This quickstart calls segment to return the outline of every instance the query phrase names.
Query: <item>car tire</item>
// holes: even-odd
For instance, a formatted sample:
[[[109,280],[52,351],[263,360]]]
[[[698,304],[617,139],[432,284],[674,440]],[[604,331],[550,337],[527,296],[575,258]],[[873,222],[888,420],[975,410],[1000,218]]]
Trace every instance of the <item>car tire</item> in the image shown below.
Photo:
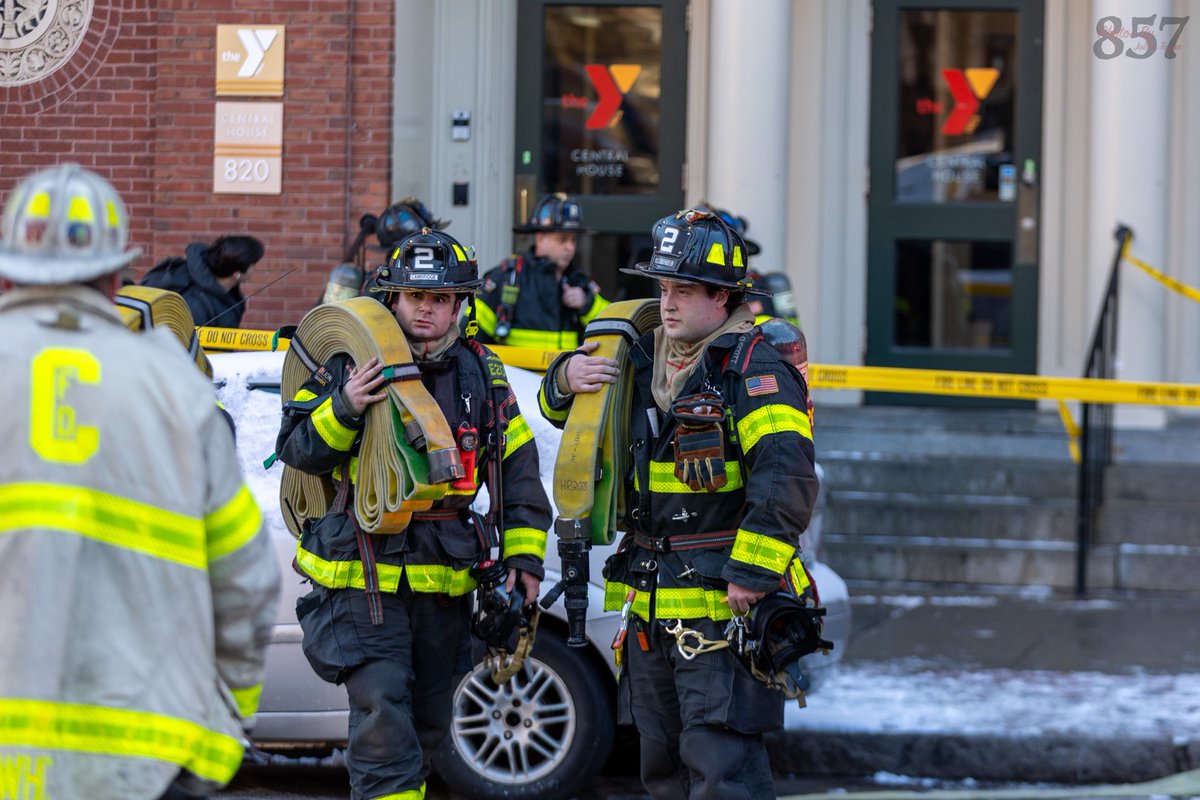
[[[615,729],[615,682],[611,674],[598,665],[590,648],[570,648],[553,630],[539,630],[534,649],[521,671],[503,686],[497,687],[481,664],[465,677],[456,691],[450,732],[434,757],[434,766],[450,789],[468,798],[483,800],[562,799],[572,797],[588,787],[605,762],[612,747]]]

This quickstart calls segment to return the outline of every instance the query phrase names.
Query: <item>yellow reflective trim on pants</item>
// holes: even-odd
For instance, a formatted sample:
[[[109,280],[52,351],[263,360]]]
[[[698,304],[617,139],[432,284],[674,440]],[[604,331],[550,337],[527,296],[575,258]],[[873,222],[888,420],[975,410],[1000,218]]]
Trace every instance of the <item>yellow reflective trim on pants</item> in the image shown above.
[[[348,428],[338,421],[332,407],[332,396],[320,404],[312,413],[310,418],[319,436],[333,449],[344,452],[349,451],[359,431]]]
[[[505,531],[503,537],[503,559],[516,555],[533,555],[540,559],[544,558],[547,540],[547,532],[534,528],[513,528]]]
[[[49,529],[72,533],[109,545],[198,569],[206,569],[205,530],[203,520],[137,502],[131,499],[81,487],[36,483],[0,485],[0,535],[28,529]]]
[[[700,494],[710,494],[703,489],[693,490],[685,483],[678,480],[674,473],[675,467],[674,462],[652,462],[650,464],[650,489],[651,493]],[[717,489],[715,493],[730,492],[743,488],[743,482],[740,463],[736,461],[725,461],[726,486]],[[637,481],[635,476],[635,488],[637,488]]]
[[[204,522],[208,533],[207,558],[210,563],[239,549],[252,539],[261,527],[261,512],[247,486],[244,484],[230,501],[220,508],[204,517]]]
[[[336,589],[353,588],[366,591],[365,571],[362,562],[357,560],[343,561],[332,561],[323,559],[297,544],[296,561],[302,570],[318,584],[327,588]],[[376,569],[381,592],[393,593],[397,591],[403,570],[400,566],[376,563]]]
[[[419,789],[402,791],[398,793],[392,793],[368,799],[370,800],[425,800],[426,784],[423,782]]]
[[[763,568],[781,575],[796,554],[796,547],[790,543],[765,535],[739,529],[730,558],[743,563]]]
[[[247,718],[255,714],[259,706],[262,690],[262,684],[258,684],[253,686],[237,689],[231,689],[232,694],[237,705],[239,713],[243,718]]]
[[[573,331],[557,331],[535,330],[513,327],[503,343],[507,346],[546,349],[573,349],[578,346],[578,335]]]
[[[715,620],[726,620],[732,618],[732,613],[725,600],[727,595],[725,591],[704,589],[699,587],[675,588],[660,588],[655,589],[655,618],[660,619],[688,619],[707,618]],[[605,588],[604,611],[616,611],[621,609],[628,593],[633,587],[620,582],[606,581]],[[637,592],[632,609],[633,613],[645,620],[650,620],[649,604],[650,596],[648,592]]]
[[[119,757],[144,758],[175,764],[203,778],[222,784],[227,783],[236,772],[243,758],[243,746],[237,739],[205,728],[192,721],[144,711],[26,699],[0,699],[0,746],[89,753]]]
[[[770,404],[757,409],[746,415],[737,423],[738,435],[741,442],[743,453],[748,453],[764,436],[781,433],[794,432],[807,439],[812,440],[811,423],[805,411],[783,404]]]
[[[534,439],[532,431],[521,414],[509,421],[505,435],[505,446],[502,460],[507,458],[521,446]]]

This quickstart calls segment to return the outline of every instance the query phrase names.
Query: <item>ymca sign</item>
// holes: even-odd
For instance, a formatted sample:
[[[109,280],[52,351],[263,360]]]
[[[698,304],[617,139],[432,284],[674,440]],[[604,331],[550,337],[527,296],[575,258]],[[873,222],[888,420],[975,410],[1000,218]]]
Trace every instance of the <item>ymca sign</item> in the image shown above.
[[[218,25],[216,41],[216,95],[221,96],[282,96],[285,52],[284,26],[244,25]]]

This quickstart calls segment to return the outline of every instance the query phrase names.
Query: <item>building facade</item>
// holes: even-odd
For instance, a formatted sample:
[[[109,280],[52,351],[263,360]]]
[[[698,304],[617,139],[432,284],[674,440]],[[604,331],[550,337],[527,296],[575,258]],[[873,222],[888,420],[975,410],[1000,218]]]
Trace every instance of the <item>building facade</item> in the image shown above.
[[[702,199],[745,216],[762,251],[753,266],[787,273],[815,362],[1079,376],[1113,258],[1117,222],[1134,229],[1133,253],[1180,282],[1200,286],[1200,64],[1195,0],[943,0],[656,0],[565,4],[551,0],[264,0],[252,10],[231,2],[0,2],[0,192],[31,167],[72,159],[109,176],[130,202],[136,242],[147,251],[139,270],[219,233],[250,232],[267,243],[267,256],[248,284],[247,327],[294,323],[314,302],[357,231],[359,218],[411,193],[421,197],[490,266],[517,246],[510,229],[544,191],[575,192],[595,233],[581,254],[611,297],[647,295],[653,287],[616,271],[644,253],[653,219]],[[1200,384],[1200,308],[1126,264],[1122,270],[1119,378]],[[273,150],[220,142],[218,108],[236,102],[273,104],[282,114],[281,143]],[[255,168],[255,152],[277,155],[278,193],[215,191],[228,152]],[[222,58],[250,58],[283,58],[277,93],[257,76],[222,78]],[[821,403],[913,401],[829,390]],[[1125,424],[1160,424],[1165,411],[1123,408]],[[236,32],[278,28],[281,39],[219,40]]]

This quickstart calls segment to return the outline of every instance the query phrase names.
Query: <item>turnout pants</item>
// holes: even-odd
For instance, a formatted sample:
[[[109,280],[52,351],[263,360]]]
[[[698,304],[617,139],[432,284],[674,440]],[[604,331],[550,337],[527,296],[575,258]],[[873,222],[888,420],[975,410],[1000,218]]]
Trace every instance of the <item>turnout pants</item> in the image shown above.
[[[316,590],[327,594],[322,606],[328,630],[329,645],[318,648],[342,660],[337,678],[346,685],[350,709],[348,746],[346,755],[353,800],[417,800],[423,796],[431,756],[446,735],[451,721],[453,693],[461,677],[471,669],[470,619],[471,595],[453,598],[443,595],[416,593],[404,586],[398,594],[383,594],[383,625],[372,626],[366,594],[358,590]],[[318,656],[316,644],[305,629],[305,650],[311,662]]]
[[[727,649],[701,654],[688,661],[675,648],[675,637],[666,633],[659,622],[647,627],[650,649],[643,652],[632,635],[626,640],[624,668],[620,680],[622,722],[635,724],[641,737],[641,776],[644,787],[655,800],[759,800],[776,797],[762,733],[782,728],[784,696],[760,683]],[[685,626],[701,632],[708,639],[723,640],[724,623],[703,619],[685,621]]]

